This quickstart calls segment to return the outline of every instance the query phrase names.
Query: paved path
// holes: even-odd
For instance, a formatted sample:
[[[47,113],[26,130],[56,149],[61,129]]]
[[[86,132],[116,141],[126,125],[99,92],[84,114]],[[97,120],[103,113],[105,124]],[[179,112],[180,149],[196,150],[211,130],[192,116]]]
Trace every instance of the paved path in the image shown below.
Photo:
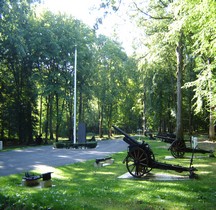
[[[122,140],[107,140],[105,141],[98,141],[98,146],[94,149],[55,149],[51,146],[46,146],[34,147],[23,149],[7,151],[0,152],[0,176],[6,176],[12,174],[23,173],[30,170],[36,170],[42,172],[53,171],[55,166],[60,166],[70,164],[77,162],[80,162],[92,159],[105,157],[117,152],[123,151],[127,149],[127,144]]]

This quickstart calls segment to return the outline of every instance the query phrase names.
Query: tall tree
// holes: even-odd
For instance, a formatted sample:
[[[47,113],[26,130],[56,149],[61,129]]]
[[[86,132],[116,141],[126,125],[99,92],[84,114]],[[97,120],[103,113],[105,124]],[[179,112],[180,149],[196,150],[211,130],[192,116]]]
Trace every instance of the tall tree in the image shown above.
[[[19,2],[7,1],[3,1],[1,7],[1,44],[2,48],[1,57],[1,62],[7,65],[7,67],[12,77],[14,91],[11,91],[11,96],[14,100],[11,107],[10,113],[14,112],[14,119],[13,117],[14,125],[13,129],[15,134],[17,134],[21,142],[31,142],[33,139],[34,122],[35,104],[35,95],[33,91],[34,87],[31,78],[33,67],[33,61],[31,55],[32,51],[28,41],[31,37],[30,35],[31,23],[30,19],[32,16],[31,4],[30,6],[31,1],[24,0]]]
[[[214,74],[209,73],[215,69],[215,36],[214,38],[215,30],[215,23],[213,22],[215,18],[215,1],[211,0],[200,1],[196,0],[190,1],[173,1],[165,0],[163,1],[153,1],[143,2],[132,1],[128,3],[129,7],[135,8],[133,11],[132,17],[137,20],[137,26],[142,27],[145,32],[145,44],[148,46],[149,54],[153,52],[154,62],[158,62],[157,60],[162,51],[168,46],[176,50],[176,59],[175,64],[177,67],[177,97],[176,130],[178,139],[183,139],[183,125],[182,117],[184,116],[182,112],[182,99],[186,96],[182,96],[182,93],[184,60],[187,55],[186,52],[186,44],[191,45],[193,49],[193,55],[195,55],[197,68],[201,71],[196,82],[190,83],[190,85],[195,85],[195,89],[196,93],[195,98],[197,98],[197,107],[201,107],[200,101],[206,101],[210,115],[210,139],[215,135],[213,127],[214,121],[214,104],[215,102],[212,96],[214,93]],[[108,9],[113,7],[115,11],[119,9],[119,4],[122,2],[126,4],[126,2],[120,1],[102,1],[101,8],[105,9],[105,16],[111,11]],[[157,42],[151,42],[154,36],[158,37]],[[191,35],[193,40],[191,44],[187,39],[191,39]],[[203,78],[208,78],[208,84]]]
[[[190,1],[185,0],[181,5],[181,9],[184,13],[180,16],[180,20],[185,24],[183,24],[185,32],[190,38],[191,42],[192,55],[195,59],[196,63],[194,70],[197,74],[197,80],[193,81],[186,84],[187,87],[194,87],[196,103],[195,102],[196,109],[196,113],[202,112],[203,108],[209,110],[209,138],[213,141],[215,138],[215,131],[214,127],[215,119],[215,101],[213,95],[215,95],[215,66],[215,57],[216,53],[215,46],[215,38],[216,26],[214,21],[216,17],[215,10],[216,12],[216,3],[214,0],[196,1],[198,0]],[[205,108],[203,105],[206,101],[207,106]]]
[[[177,118],[176,127],[176,135],[177,139],[182,140],[184,137],[183,132],[182,115],[182,89],[183,65],[184,65],[183,58],[183,37],[183,32],[180,32],[179,40],[176,48],[177,66],[177,115],[176,120]]]

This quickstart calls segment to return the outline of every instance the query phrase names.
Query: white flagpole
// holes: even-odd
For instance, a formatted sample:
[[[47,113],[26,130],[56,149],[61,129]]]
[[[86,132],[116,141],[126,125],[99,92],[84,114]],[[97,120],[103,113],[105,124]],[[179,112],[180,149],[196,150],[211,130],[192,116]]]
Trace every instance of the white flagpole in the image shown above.
[[[74,120],[73,135],[74,137],[73,142],[75,145],[76,141],[76,107],[77,101],[76,103],[77,97],[76,95],[77,91],[77,47],[75,44],[75,50],[74,65]]]

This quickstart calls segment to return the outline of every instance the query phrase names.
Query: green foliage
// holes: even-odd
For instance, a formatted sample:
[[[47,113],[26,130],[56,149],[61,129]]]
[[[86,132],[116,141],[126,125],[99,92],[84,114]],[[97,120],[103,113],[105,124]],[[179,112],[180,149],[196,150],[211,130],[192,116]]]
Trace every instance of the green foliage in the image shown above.
[[[89,132],[99,133],[101,137],[105,133],[111,136],[111,125],[115,123],[131,130],[137,130],[138,128],[151,129],[162,131],[174,131],[176,124],[176,78],[176,45],[182,32],[183,76],[183,85],[188,88],[183,90],[182,106],[184,127],[190,131],[195,127],[206,129],[208,112],[214,117],[215,98],[215,32],[215,0],[200,1],[196,0],[190,1],[163,1],[133,2],[128,3],[129,10],[127,11],[144,33],[140,45],[145,45],[145,51],[141,55],[137,54],[135,59],[127,56],[120,44],[110,38],[100,35],[80,21],[66,15],[61,14],[55,15],[48,10],[36,17],[31,1],[22,0],[17,2],[5,0],[1,2],[0,13],[0,129],[0,138],[17,138],[22,143],[32,143],[34,135],[41,133],[45,139],[57,139],[61,136],[71,138],[72,134],[73,102],[74,56],[75,44],[78,50],[77,83],[78,95],[77,102],[78,112],[77,116],[78,122],[85,122]],[[121,1],[102,0],[100,6],[105,12],[104,17],[121,7]],[[214,124],[214,118],[210,124]]]
[[[78,20],[76,20],[72,17],[60,14],[56,16],[48,10],[38,16],[34,15],[34,11],[26,1],[22,1],[21,5],[17,2],[9,3],[4,2],[3,9],[0,35],[1,43],[1,63],[0,80],[1,96],[0,104],[1,108],[0,119],[1,138],[18,138],[21,144],[33,141],[33,136],[41,132],[46,140],[56,138],[57,142],[59,136],[70,137],[72,136],[73,101],[74,57],[75,44],[78,51],[77,74],[78,104],[77,102],[78,112],[77,117],[79,122],[85,121],[91,132],[98,132],[98,117],[100,114],[104,116],[104,123],[103,127],[107,130],[111,127],[112,122],[118,120],[118,115],[113,114],[117,111],[119,95],[123,91],[122,84],[125,76],[129,76],[127,72],[136,71],[136,65],[134,61],[128,66],[129,59],[119,44],[106,37],[96,37],[94,31]],[[97,105],[99,101],[104,107],[101,113],[100,111],[101,107]],[[135,100],[130,103],[134,107]]]
[[[18,4],[15,2],[5,1],[2,6],[1,23],[1,39],[0,39],[2,48],[1,53],[1,66],[2,72],[9,71],[7,75],[1,74],[1,88],[5,94],[2,99],[3,103],[0,103],[7,107],[1,112],[7,122],[3,122],[1,136],[4,139],[4,127],[8,127],[8,137],[11,138],[18,137],[21,142],[31,142],[33,139],[33,130],[35,126],[35,117],[37,113],[36,106],[36,96],[33,90],[36,88],[31,78],[33,66],[33,60],[31,56],[31,49],[28,43],[30,36],[31,28],[32,24],[31,19],[32,15],[30,6],[28,1],[22,1]],[[6,100],[5,98],[10,98],[10,100]]]
[[[215,115],[215,111],[212,110],[215,104],[215,71],[215,32],[216,28],[214,23],[216,6],[215,1],[211,0],[201,1],[153,1],[133,3],[128,5],[131,16],[136,22],[138,27],[140,27],[144,32],[142,43],[147,47],[147,53],[145,52],[143,61],[140,62],[140,66],[144,72],[144,89],[145,111],[144,116],[147,121],[147,127],[157,127],[152,124],[156,122],[165,124],[165,130],[169,129],[168,124],[175,121],[175,112],[176,108],[174,103],[176,99],[175,92],[176,87],[175,80],[175,68],[176,64],[175,51],[176,45],[179,41],[180,34],[184,34],[181,41],[183,54],[182,62],[184,62],[183,81],[186,87],[190,87],[190,90],[183,90],[183,116],[190,116],[189,122],[184,118],[184,127],[189,127],[189,129],[199,122],[193,120],[195,115],[199,112],[200,122],[206,119],[206,111],[209,111],[210,115]],[[161,79],[162,83],[155,81],[156,75]],[[164,74],[166,74],[167,78],[173,78],[167,81]],[[154,107],[153,101],[159,107]],[[153,94],[159,97],[152,98]],[[169,117],[164,120],[164,115]],[[208,122],[204,122],[203,126]],[[169,115],[172,111],[172,116]],[[163,95],[161,98],[161,92]]]
[[[191,38],[191,43],[192,53],[195,58],[196,64],[194,71],[197,72],[197,77],[194,81],[186,83],[185,87],[194,87],[195,93],[194,97],[196,100],[195,107],[196,105],[196,112],[201,112],[203,107],[203,103],[207,102],[207,107],[204,108],[208,109],[216,103],[212,99],[215,94],[214,86],[215,88],[215,60],[214,58],[216,53],[215,48],[215,35],[216,25],[212,22],[215,18],[215,13],[216,5],[215,1],[208,0],[201,2],[194,1],[190,2],[186,1],[183,9],[186,14],[187,12],[187,18],[184,18],[185,30]]]

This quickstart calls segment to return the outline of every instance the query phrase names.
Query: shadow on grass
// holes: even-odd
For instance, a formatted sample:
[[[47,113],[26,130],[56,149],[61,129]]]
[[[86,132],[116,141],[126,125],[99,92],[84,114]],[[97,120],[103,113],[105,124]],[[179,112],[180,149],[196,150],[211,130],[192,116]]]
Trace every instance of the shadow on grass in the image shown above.
[[[55,210],[60,209],[94,209],[98,210],[107,209],[126,210],[132,209],[136,210],[151,209],[206,209],[210,210],[215,208],[215,200],[216,196],[214,186],[216,186],[216,174],[215,159],[207,158],[194,160],[194,164],[198,169],[199,180],[169,181],[155,181],[132,179],[118,179],[119,176],[127,172],[126,168],[122,161],[126,157],[126,152],[121,152],[112,156],[115,160],[113,165],[98,168],[94,167],[94,160],[88,161],[81,163],[77,163],[56,168],[57,171],[52,175],[53,184],[53,188],[32,188],[19,186],[23,175],[21,174],[0,178],[1,189],[0,190],[0,209],[49,209]],[[165,162],[164,157],[169,151],[157,147],[162,143],[156,142],[150,143],[153,150],[157,155],[155,158],[162,162]],[[181,159],[175,159],[167,162],[187,166],[190,160],[186,158]],[[161,170],[153,169],[152,173],[162,172]],[[176,174],[174,171],[166,171],[167,173]]]

